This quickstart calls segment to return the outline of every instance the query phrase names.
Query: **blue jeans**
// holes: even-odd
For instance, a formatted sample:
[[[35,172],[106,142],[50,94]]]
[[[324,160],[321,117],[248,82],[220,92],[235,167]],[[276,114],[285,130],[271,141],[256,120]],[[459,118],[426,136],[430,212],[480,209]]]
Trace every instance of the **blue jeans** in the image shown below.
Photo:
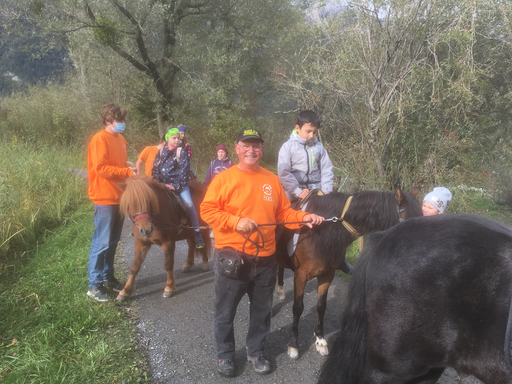
[[[193,227],[197,227],[199,226],[198,215],[191,197],[190,191],[188,186],[186,186],[179,192],[180,196],[183,200],[185,202],[190,219]]]
[[[217,265],[218,249],[216,249],[214,258],[216,266],[215,290],[214,331],[216,342],[218,360],[233,360],[235,355],[235,340],[233,323],[237,307],[243,296],[247,293],[250,300],[250,316],[249,327],[246,339],[247,355],[251,357],[263,356],[265,340],[270,328],[271,313],[276,276],[275,256],[262,257],[244,256],[244,264],[241,268],[239,278],[235,279],[227,277],[221,274]]]
[[[89,282],[89,287],[94,287],[95,285],[102,284],[104,280],[108,280],[114,277],[114,258],[117,246],[121,235],[124,219],[119,212],[119,205],[95,205],[95,209],[94,220],[95,226],[89,258],[88,272]]]

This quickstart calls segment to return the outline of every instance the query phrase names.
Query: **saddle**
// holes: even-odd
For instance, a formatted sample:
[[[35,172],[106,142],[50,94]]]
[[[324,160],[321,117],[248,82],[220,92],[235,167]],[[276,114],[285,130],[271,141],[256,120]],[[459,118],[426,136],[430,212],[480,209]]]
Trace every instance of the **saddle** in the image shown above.
[[[298,245],[300,239],[301,229],[291,230],[281,226],[281,228],[278,227],[276,234],[276,238],[283,239],[277,243],[286,244],[286,249],[282,245],[278,250],[279,252],[289,257],[292,257]],[[323,191],[319,189],[313,189],[302,199],[297,200],[292,203],[292,208],[298,210],[306,211],[307,204],[313,195],[324,195]]]
[[[173,206],[175,210],[180,216],[180,224],[184,226],[188,224],[190,221],[187,208],[185,203],[179,194],[173,190],[165,188],[166,193],[169,198],[169,206]],[[181,228],[180,231],[181,233]]]

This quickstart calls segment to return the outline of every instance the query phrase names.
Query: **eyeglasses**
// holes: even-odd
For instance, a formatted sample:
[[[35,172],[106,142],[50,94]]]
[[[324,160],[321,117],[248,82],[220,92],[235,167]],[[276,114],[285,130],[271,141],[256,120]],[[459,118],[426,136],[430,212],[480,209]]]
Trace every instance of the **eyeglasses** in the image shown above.
[[[254,151],[258,151],[262,150],[263,147],[261,143],[253,144],[240,143],[239,145],[238,143],[239,148],[243,151],[247,151],[252,148]]]

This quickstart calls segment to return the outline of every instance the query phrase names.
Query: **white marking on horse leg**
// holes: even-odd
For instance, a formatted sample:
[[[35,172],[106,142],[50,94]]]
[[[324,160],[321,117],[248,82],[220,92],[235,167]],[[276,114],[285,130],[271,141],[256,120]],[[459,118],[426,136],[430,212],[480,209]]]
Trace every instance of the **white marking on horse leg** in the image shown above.
[[[129,299],[131,295],[122,294],[122,292],[120,292],[116,298],[116,301],[123,302]]]
[[[164,298],[168,298],[172,296],[173,295],[173,291],[171,290],[164,290],[163,296]]]
[[[298,349],[292,347],[288,347],[288,354],[290,358],[294,359],[298,359],[299,355],[299,353]]]
[[[317,335],[316,337],[316,348],[319,353],[323,356],[327,356],[329,353],[326,340],[323,338],[319,338]]]
[[[279,299],[284,301],[285,299],[285,292],[283,286],[277,285],[276,292]]]

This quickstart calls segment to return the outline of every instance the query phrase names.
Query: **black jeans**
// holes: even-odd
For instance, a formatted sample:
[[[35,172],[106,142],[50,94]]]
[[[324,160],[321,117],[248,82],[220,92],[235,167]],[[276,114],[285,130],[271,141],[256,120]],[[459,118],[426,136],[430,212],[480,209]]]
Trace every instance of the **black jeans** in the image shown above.
[[[262,257],[246,256],[238,279],[226,277],[218,272],[217,264],[218,250],[215,251],[215,269],[216,273],[215,286],[215,301],[214,330],[217,348],[217,355],[219,360],[235,359],[235,343],[233,323],[237,307],[243,296],[247,293],[250,300],[250,318],[248,334],[246,338],[247,354],[251,357],[263,356],[265,340],[270,328],[271,313],[276,276],[275,256]]]

